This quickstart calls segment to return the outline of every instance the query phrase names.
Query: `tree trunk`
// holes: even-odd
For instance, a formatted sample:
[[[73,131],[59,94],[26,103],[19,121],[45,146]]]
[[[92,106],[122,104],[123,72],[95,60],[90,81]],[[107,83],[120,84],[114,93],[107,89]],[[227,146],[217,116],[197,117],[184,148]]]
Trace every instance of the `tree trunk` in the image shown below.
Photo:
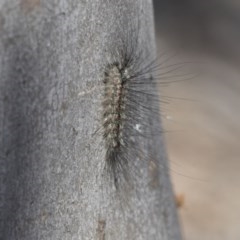
[[[0,127],[1,170],[0,194],[1,220],[0,239],[8,240],[59,239],[112,239],[116,240],[131,239],[156,239],[161,240],[180,239],[180,235],[171,186],[167,170],[167,162],[161,135],[153,135],[149,143],[149,138],[142,139],[143,150],[151,151],[158,162],[151,174],[147,174],[149,167],[137,162],[135,166],[136,171],[143,172],[143,177],[137,175],[133,183],[137,190],[122,199],[104,179],[105,151],[101,134],[96,133],[101,119],[101,97],[102,93],[101,82],[104,67],[109,61],[107,55],[119,40],[117,31],[127,27],[122,23],[139,19],[141,47],[147,51],[154,57],[155,47],[153,24],[152,4],[150,0],[124,1],[47,0],[0,0],[0,7]],[[154,133],[154,126],[160,124],[159,119],[151,120],[151,116],[147,116],[149,125]],[[154,185],[148,184],[153,179],[158,182]]]

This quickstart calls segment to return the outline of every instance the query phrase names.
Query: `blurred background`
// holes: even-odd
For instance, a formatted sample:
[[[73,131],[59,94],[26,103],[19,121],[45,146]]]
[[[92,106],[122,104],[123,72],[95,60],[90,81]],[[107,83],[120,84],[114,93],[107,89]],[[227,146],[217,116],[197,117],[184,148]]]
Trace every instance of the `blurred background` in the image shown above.
[[[172,55],[170,61],[185,62],[184,69],[189,73],[198,73],[197,76],[183,81],[170,81],[160,89],[162,99],[167,99],[167,103],[162,103],[162,117],[164,121],[164,127],[170,161],[170,171],[177,199],[180,207],[178,208],[183,234],[185,240],[236,240],[240,239],[240,116],[240,1],[226,0],[155,0],[154,4],[157,41],[159,52],[178,53]],[[167,56],[159,55],[160,61]]]

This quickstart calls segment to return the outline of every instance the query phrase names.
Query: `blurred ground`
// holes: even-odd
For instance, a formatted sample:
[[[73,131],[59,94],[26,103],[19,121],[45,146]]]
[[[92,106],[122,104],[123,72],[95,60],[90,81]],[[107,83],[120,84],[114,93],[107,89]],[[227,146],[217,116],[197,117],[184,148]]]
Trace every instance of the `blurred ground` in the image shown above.
[[[240,102],[240,22],[238,18],[240,14],[239,4],[232,1],[216,1],[212,0],[199,2],[192,0],[163,0],[158,1],[155,10],[158,45],[158,49],[181,49],[181,59],[195,59],[196,64],[186,64],[183,68],[189,68],[191,72],[201,72],[200,76],[190,80],[171,83],[166,87],[161,88],[161,95],[178,98],[186,98],[190,100],[171,99],[167,105],[163,104],[162,109],[169,157],[171,162],[170,171],[176,194],[183,194],[183,206],[179,208],[179,212],[183,231],[184,239],[189,240],[240,240],[240,193],[239,189],[240,177],[240,112],[239,108]],[[197,61],[202,62],[197,65]]]

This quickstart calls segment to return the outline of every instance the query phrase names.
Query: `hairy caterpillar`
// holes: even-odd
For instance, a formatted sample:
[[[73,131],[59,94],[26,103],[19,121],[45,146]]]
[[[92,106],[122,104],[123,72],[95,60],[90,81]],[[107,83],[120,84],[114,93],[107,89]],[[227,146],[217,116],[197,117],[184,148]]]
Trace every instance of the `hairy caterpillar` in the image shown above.
[[[183,63],[163,66],[171,57],[164,58],[159,65],[149,50],[142,49],[145,43],[139,42],[140,36],[140,24],[134,22],[131,26],[128,25],[124,32],[120,32],[119,42],[116,44],[114,49],[110,51],[110,59],[104,69],[104,73],[102,79],[102,100],[101,123],[101,133],[104,143],[101,147],[105,147],[106,152],[105,157],[106,167],[117,190],[123,184],[132,185],[132,179],[141,173],[137,162],[141,161],[140,165],[145,169],[157,168],[159,163],[155,156],[154,150],[154,135],[158,135],[162,133],[159,117],[160,116],[159,109],[160,101],[158,91],[158,83],[166,83],[170,82],[161,79],[170,79],[185,77],[185,75],[177,74],[171,74],[181,68]],[[146,144],[150,146],[146,148]]]
[[[102,134],[106,151],[105,159],[107,167],[117,189],[124,183],[130,184],[130,180],[138,171],[135,166],[136,161],[140,159],[146,159],[146,154],[141,148],[141,138],[151,137],[151,126],[149,126],[149,117],[154,119],[159,116],[158,106],[159,100],[156,87],[156,82],[153,73],[156,70],[155,61],[151,59],[150,54],[142,50],[139,40],[140,26],[138,23],[127,27],[124,33],[121,32],[120,41],[116,44],[115,49],[111,51],[111,59],[104,70],[103,84],[102,115]],[[160,134],[160,129],[155,129],[156,133]]]

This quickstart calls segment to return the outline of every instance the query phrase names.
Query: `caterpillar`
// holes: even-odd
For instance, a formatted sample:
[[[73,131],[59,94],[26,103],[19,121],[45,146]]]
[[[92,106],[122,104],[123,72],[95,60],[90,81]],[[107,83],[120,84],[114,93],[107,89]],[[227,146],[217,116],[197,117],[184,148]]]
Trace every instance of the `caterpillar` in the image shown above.
[[[140,48],[139,37],[140,24],[136,23],[127,27],[124,33],[124,36],[119,38],[120,42],[116,44],[116,48],[111,52],[112,62],[107,64],[104,71],[103,84],[102,115],[102,134],[106,151],[105,159],[107,167],[117,189],[124,183],[131,184],[131,178],[138,172],[134,165],[138,158],[146,159],[146,157],[141,149],[141,138],[151,137],[151,126],[149,126],[149,117],[154,119],[159,116],[159,102],[158,93],[156,87],[156,82],[153,73],[156,68],[155,64],[156,60],[151,60],[150,56]],[[156,132],[160,133],[160,129],[155,129]]]
[[[157,63],[157,59],[153,57],[149,49],[141,49],[146,43],[140,43],[140,23],[133,22],[124,29],[124,32],[120,32],[119,42],[115,44],[114,49],[109,51],[111,56],[105,67],[102,82],[103,87],[102,92],[101,131],[102,137],[104,141],[106,169],[114,183],[116,189],[125,184],[129,186],[133,183],[132,179],[141,173],[139,168],[139,164],[143,166],[143,169],[158,168],[159,162],[155,155],[156,148],[150,146],[154,144],[154,135],[162,134],[162,130],[160,122],[160,102],[158,87],[158,83],[169,83],[169,80],[163,81],[161,79],[178,78],[178,82],[182,76],[185,80],[186,74],[171,74],[182,68],[184,63],[163,65],[173,57],[162,55],[163,59],[161,63]],[[145,147],[147,143],[150,147]]]

